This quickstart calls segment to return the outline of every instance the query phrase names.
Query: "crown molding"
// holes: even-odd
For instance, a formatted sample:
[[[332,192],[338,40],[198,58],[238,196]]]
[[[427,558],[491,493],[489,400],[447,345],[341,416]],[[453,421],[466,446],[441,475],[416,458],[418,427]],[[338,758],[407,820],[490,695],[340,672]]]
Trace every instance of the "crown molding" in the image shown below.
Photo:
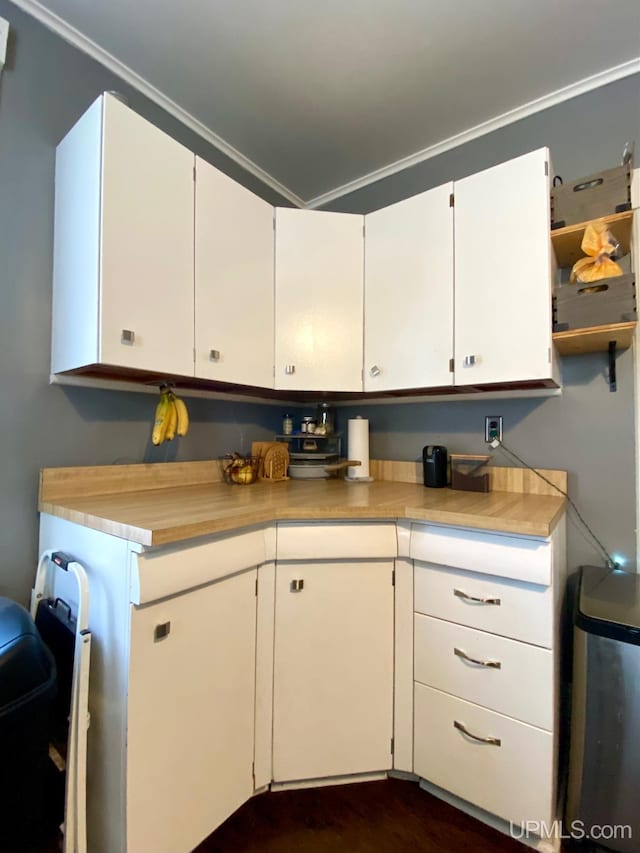
[[[588,77],[510,110],[464,131],[355,179],[315,197],[305,202],[305,207],[311,209],[318,208],[346,195],[448,151],[489,133],[570,99],[620,79],[640,72],[640,56],[631,60]]]
[[[252,175],[298,207],[304,207],[305,203],[302,199],[221,137],[153,86],[146,80],[93,41],[43,6],[36,0],[11,0],[11,2],[70,44],[89,56],[156,104]]]
[[[299,208],[316,209],[353,192],[536,113],[617,80],[640,72],[640,57],[602,71],[533,100],[450,137],[305,201],[296,194],[127,66],[36,0],[11,0],[12,3],[40,22],[47,28],[115,74],[259,180]]]

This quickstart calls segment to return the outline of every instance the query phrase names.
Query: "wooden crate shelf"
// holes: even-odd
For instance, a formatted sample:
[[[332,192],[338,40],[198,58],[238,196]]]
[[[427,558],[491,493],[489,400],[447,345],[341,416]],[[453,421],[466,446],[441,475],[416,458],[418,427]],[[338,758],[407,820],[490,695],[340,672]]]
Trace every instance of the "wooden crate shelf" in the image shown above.
[[[631,346],[637,322],[634,321],[553,333],[553,340],[559,355],[575,355],[593,352],[608,352],[610,341],[615,341],[617,350],[624,350]]]
[[[591,222],[584,222],[550,231],[557,262],[559,267],[570,267],[585,254],[581,251],[581,244],[586,227]],[[620,244],[622,256],[630,252],[633,218],[633,210],[597,218],[602,220],[608,225]]]

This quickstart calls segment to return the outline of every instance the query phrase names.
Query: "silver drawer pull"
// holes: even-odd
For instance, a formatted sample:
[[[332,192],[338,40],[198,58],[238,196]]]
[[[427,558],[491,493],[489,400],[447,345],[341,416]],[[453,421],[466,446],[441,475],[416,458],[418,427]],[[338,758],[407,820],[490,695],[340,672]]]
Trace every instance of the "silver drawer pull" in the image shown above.
[[[293,579],[290,583],[290,592],[301,592],[304,588],[304,579]]]
[[[454,589],[453,592],[454,596],[458,597],[466,601],[482,604],[495,605],[499,606],[501,603],[501,599],[494,597],[478,597],[472,596],[459,589]]]
[[[454,655],[470,663],[488,668],[501,669],[501,662],[494,660],[486,660],[476,659],[468,655],[464,650],[454,647]]]
[[[121,335],[121,344],[132,345],[135,343],[135,333],[133,330],[123,329]]]
[[[210,360],[213,361],[219,361],[220,359],[220,351],[215,349],[211,349],[209,355]]]
[[[488,736],[489,737],[478,736],[470,732],[461,721],[454,720],[453,724],[456,729],[460,731],[465,735],[476,741],[483,743],[500,747],[501,745],[501,739],[496,737]]]

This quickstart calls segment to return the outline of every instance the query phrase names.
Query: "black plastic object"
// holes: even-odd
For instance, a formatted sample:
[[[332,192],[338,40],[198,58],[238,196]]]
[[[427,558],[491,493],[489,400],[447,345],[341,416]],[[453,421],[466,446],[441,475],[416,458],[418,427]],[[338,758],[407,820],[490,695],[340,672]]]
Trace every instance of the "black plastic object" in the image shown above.
[[[17,853],[39,849],[39,844],[50,835],[52,829],[48,809],[48,782],[50,771],[48,755],[49,733],[49,708],[56,691],[56,671],[54,659],[42,640],[29,613],[21,605],[0,596],[0,759],[2,763],[0,774],[0,849]]]
[[[424,485],[428,487],[434,487],[439,488],[446,487],[448,482],[448,456],[446,447],[437,445],[430,445],[423,448],[423,463]]]

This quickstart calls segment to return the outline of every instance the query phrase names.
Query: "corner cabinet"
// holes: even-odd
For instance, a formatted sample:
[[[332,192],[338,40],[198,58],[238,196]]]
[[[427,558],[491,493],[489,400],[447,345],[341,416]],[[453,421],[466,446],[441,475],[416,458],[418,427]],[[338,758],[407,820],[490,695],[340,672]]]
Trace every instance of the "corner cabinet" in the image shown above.
[[[193,376],[193,327],[194,155],[113,96],[105,93],[92,105],[57,147],[55,177],[55,230],[53,304],[52,373],[99,365],[104,365]]]
[[[278,525],[278,555],[276,564],[273,697],[273,778],[276,783],[386,771],[392,767],[393,705],[394,598],[393,575],[397,548],[394,524],[294,523]]]
[[[549,178],[550,166],[548,149],[543,148],[455,182],[455,384],[472,386],[481,384],[554,380],[552,321],[553,254],[549,235],[550,225]]]
[[[453,354],[453,291],[454,283],[452,182],[366,215],[365,222],[364,382],[364,391],[384,391],[397,389],[448,386],[452,383],[451,362]]]
[[[195,236],[195,377],[267,388],[273,388],[274,308],[274,208],[269,204],[200,158],[196,157]]]
[[[275,388],[283,390],[333,391],[362,391],[364,242],[363,235],[363,217],[358,215],[276,208],[275,290]]]

